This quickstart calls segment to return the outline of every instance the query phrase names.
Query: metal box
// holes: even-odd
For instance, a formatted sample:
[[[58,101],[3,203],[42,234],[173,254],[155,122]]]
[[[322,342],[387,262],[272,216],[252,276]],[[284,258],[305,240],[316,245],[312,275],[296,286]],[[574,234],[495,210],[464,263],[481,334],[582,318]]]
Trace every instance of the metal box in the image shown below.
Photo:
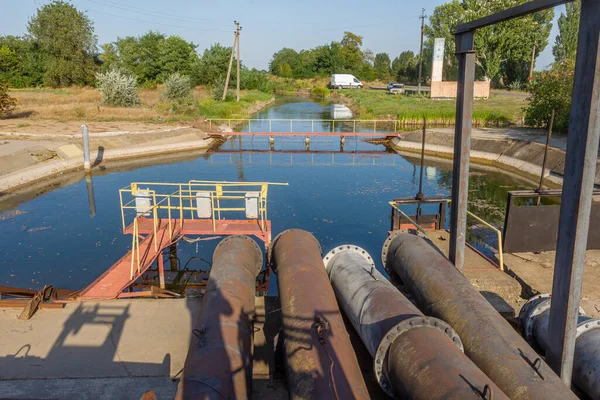
[[[259,215],[259,200],[260,192],[247,192],[245,195],[245,206],[246,218],[258,219]]]
[[[196,192],[196,196],[197,218],[212,218],[212,205],[210,192]]]

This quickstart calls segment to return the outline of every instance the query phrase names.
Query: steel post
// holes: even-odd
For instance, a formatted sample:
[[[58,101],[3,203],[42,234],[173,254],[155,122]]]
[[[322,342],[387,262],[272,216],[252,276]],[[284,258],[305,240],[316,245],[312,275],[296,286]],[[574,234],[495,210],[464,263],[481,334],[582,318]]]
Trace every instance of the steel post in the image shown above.
[[[81,126],[82,130],[83,144],[84,167],[85,172],[87,173],[89,172],[91,168],[90,160],[90,156],[89,133],[88,128],[85,124]]]
[[[600,320],[587,317],[580,309],[577,322],[575,347],[574,352],[574,363],[572,383],[592,399],[600,399]],[[550,295],[542,294],[531,299],[520,309],[519,320],[523,335],[532,346],[537,346],[542,353],[547,353],[548,345],[549,318],[551,303]]]
[[[387,394],[396,398],[425,399],[481,399],[484,392],[489,389],[495,399],[508,399],[496,385],[463,354],[461,341],[455,331],[446,323],[436,318],[426,317],[383,276],[375,267],[373,260],[365,250],[353,245],[344,245],[334,249],[324,257],[324,262],[339,304],[373,357],[375,375],[381,387]]]
[[[596,0],[582,0],[575,73],[565,161],[564,181],[561,202],[552,293],[553,300],[550,315],[549,342],[547,358],[549,364],[558,373],[567,385],[571,382],[576,334],[578,311],[580,300],[588,233],[600,133],[600,2]]]
[[[442,319],[453,327],[461,338],[467,356],[511,399],[576,399],[575,395],[565,386],[557,375],[538,357],[536,353],[510,325],[450,262],[429,242],[418,236],[406,233],[396,232],[388,237],[382,249],[382,261],[390,273],[398,276],[414,296],[421,310],[427,315]]]
[[[192,331],[190,346],[176,396],[176,400],[205,398],[246,399],[251,397],[253,336],[253,324],[255,300],[255,281],[263,262],[262,252],[255,240],[243,235],[235,235],[224,238],[215,249],[212,266],[198,319]]]
[[[277,277],[283,323],[284,349],[287,366],[286,372],[290,399],[368,399],[369,397],[356,357],[345,327],[321,257],[321,251],[318,241],[308,232],[296,229],[283,232],[275,238],[271,247],[271,259]]]
[[[458,270],[463,271],[464,267],[464,252],[466,241],[466,233],[469,171],[474,87],[475,66],[474,37],[474,32],[470,31],[456,35],[456,54],[458,58],[458,79],[456,109],[456,115],[452,180],[450,226],[449,257]]]

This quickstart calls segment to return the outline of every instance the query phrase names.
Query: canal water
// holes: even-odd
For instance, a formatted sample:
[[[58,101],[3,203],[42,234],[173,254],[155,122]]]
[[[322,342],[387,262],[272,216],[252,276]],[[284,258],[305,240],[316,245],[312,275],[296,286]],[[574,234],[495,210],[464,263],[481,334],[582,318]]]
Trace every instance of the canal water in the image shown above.
[[[339,137],[313,138],[310,144],[311,153],[305,153],[304,137],[276,139],[275,150],[271,152],[268,137],[246,136],[232,138],[210,153],[192,159],[124,170],[115,170],[109,162],[102,174],[93,176],[96,216],[91,218],[85,179],[58,188],[3,212],[0,217],[0,284],[37,289],[46,284],[73,289],[83,288],[124,255],[131,246],[131,236],[122,234],[118,190],[136,181],[155,182],[186,182],[190,180],[253,181],[287,182],[289,186],[271,188],[269,194],[269,217],[272,221],[273,235],[290,228],[300,228],[312,232],[320,242],[325,253],[337,245],[349,243],[364,247],[377,261],[384,240],[390,227],[390,208],[388,203],[392,198],[414,196],[418,189],[419,173],[418,158],[404,158],[380,144],[372,144],[362,138],[347,138],[341,153]],[[533,185],[504,175],[473,169],[470,180],[470,210],[496,224],[502,226],[507,191]],[[348,119],[347,110],[330,102],[297,99],[283,99],[256,115],[256,119],[329,119],[339,116]],[[423,192],[428,196],[448,196],[451,184],[451,163],[427,161],[424,177]],[[180,245],[178,256],[182,265],[188,263],[189,269],[206,269],[218,240]],[[485,252],[495,246],[494,235],[475,228],[468,239]],[[255,131],[263,128],[257,120],[249,128]],[[331,126],[317,126],[315,130],[331,130]],[[247,124],[238,129],[248,130]],[[336,124],[335,129],[346,129]]]

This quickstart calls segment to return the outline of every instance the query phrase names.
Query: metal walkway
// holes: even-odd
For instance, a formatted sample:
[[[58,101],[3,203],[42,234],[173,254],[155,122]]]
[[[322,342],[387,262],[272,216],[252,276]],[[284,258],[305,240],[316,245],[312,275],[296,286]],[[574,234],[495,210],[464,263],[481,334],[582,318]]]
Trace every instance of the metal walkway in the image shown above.
[[[124,290],[134,283],[154,262],[161,253],[163,249],[171,245],[174,242],[169,233],[169,226],[167,222],[159,220],[156,235],[156,242],[152,226],[147,235],[141,242],[118,261],[109,269],[82,291],[79,298],[82,300],[97,300],[112,299],[120,297]],[[176,223],[174,226],[173,237],[179,237],[179,227]],[[136,256],[140,263],[133,263]]]

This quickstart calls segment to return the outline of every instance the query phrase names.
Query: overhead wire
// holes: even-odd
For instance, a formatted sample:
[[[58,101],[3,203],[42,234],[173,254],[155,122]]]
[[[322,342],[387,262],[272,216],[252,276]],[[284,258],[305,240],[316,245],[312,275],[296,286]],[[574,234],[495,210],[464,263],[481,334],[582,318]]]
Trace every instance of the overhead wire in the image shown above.
[[[206,29],[201,28],[185,26],[169,24],[154,21],[150,21],[137,18],[130,17],[109,13],[103,11],[92,9],[87,8],[86,11],[102,14],[118,18],[148,23],[155,25],[159,25],[169,27],[184,29],[200,31],[211,32],[231,32],[232,30],[219,29],[209,28],[204,28]]]
[[[126,11],[138,13],[143,14],[154,17],[165,19],[169,19],[180,22],[192,23],[196,23],[199,21],[219,21],[215,19],[197,18],[187,17],[175,14],[158,11],[151,10],[138,7],[121,4],[117,2],[109,0],[86,0],[89,2],[100,4],[110,7],[112,7]],[[217,24],[213,24],[211,25],[222,27],[230,26],[222,23]]]

